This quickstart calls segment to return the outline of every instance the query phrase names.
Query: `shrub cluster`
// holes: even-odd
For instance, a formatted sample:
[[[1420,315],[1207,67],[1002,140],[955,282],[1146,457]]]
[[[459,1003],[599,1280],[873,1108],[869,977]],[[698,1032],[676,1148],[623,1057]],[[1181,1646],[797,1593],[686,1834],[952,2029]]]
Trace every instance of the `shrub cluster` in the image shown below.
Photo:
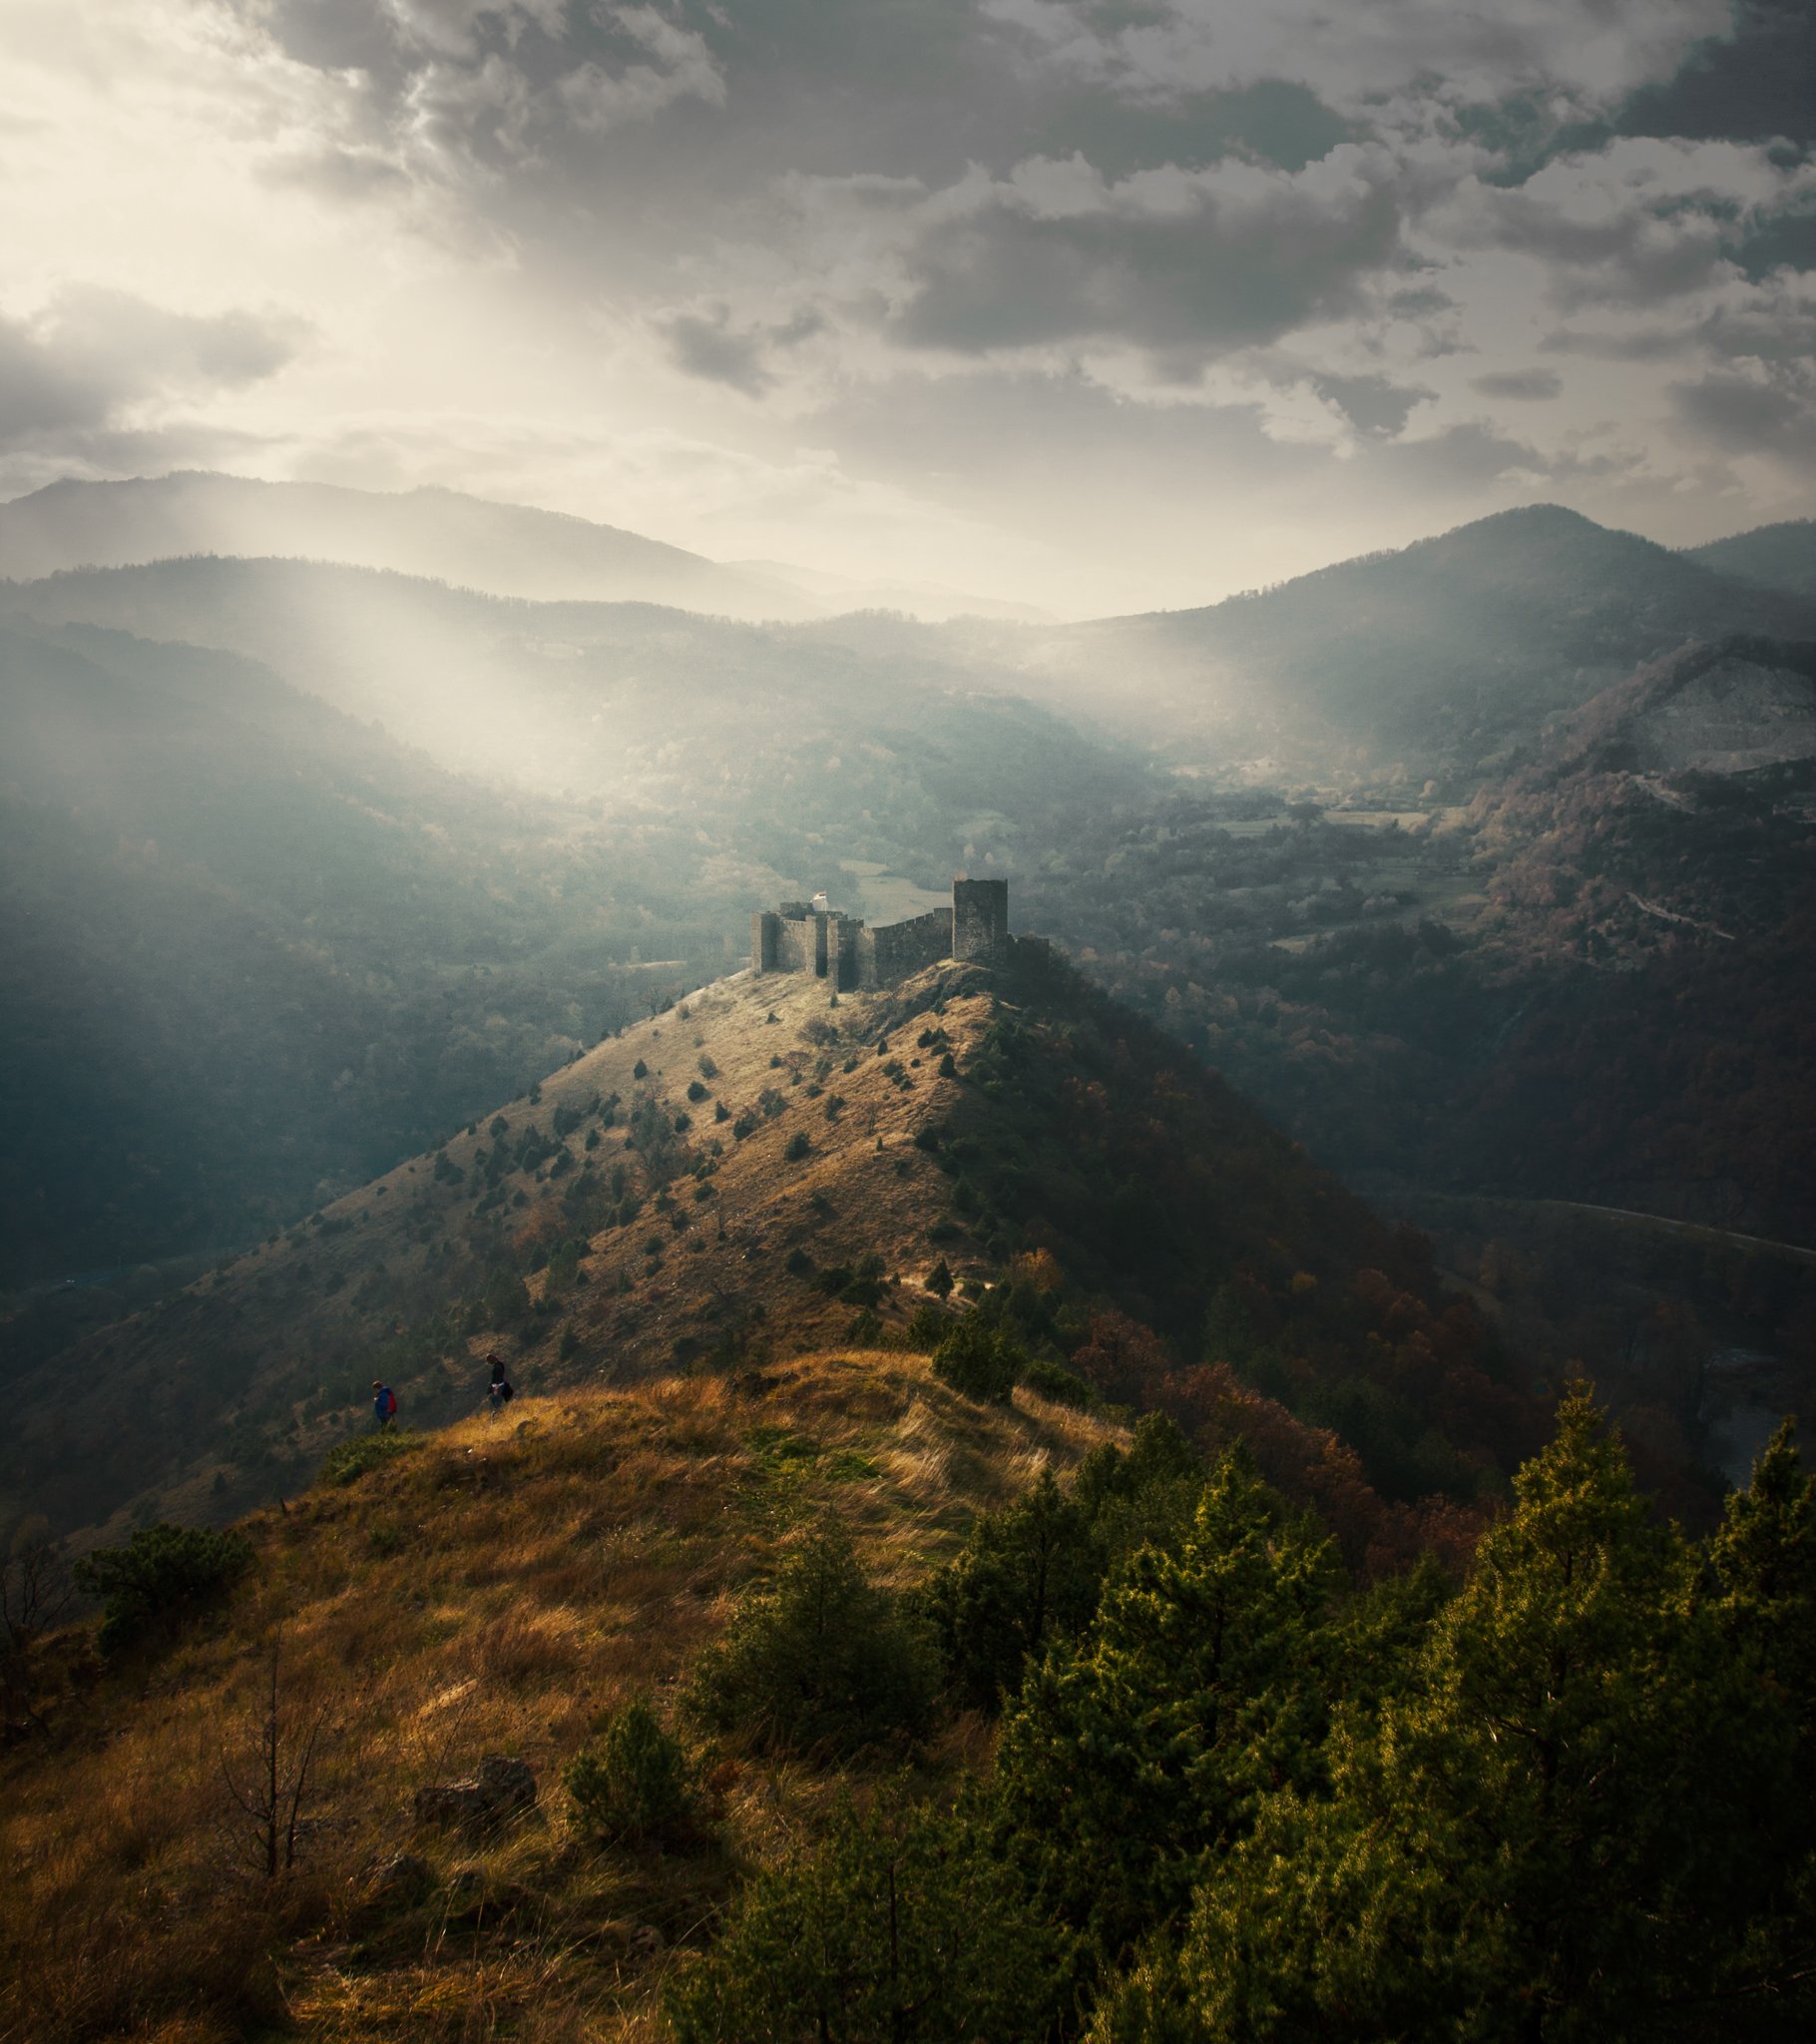
[[[99,1643],[103,1653],[115,1652],[203,1605],[237,1579],[252,1562],[250,1542],[236,1532],[159,1524],[136,1532],[126,1547],[99,1550],[76,1561],[72,1574],[80,1590],[106,1599]]]
[[[691,1715],[713,1731],[736,1734],[756,1751],[848,1754],[917,1735],[927,1723],[937,1679],[928,1637],[890,1592],[868,1582],[843,1528],[834,1524],[799,1537],[786,1553],[770,1587],[743,1600],[720,1641],[700,1658],[687,1700]]]
[[[582,1830],[606,1844],[680,1844],[692,1835],[698,1802],[693,1770],[682,1745],[663,1725],[648,1703],[638,1698],[611,1719],[596,1751],[581,1752],[564,1770],[564,1783]]]

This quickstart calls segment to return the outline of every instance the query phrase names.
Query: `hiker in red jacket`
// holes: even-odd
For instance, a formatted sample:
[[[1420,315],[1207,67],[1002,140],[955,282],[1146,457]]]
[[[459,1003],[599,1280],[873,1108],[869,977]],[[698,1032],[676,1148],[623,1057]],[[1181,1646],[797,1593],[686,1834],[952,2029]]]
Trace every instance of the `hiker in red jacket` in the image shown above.
[[[391,1425],[397,1413],[398,1405],[394,1391],[380,1379],[374,1379],[372,1386],[374,1392],[373,1407],[377,1427],[382,1429]]]

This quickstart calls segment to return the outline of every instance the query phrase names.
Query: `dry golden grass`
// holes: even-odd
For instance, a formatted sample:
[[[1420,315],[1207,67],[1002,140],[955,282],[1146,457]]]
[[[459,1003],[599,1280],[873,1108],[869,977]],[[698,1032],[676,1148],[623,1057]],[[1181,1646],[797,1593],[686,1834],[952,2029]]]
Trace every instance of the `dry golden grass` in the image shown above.
[[[772,1366],[760,1396],[705,1376],[520,1401],[503,1422],[475,1419],[424,1439],[386,1466],[248,1521],[258,1565],[223,1616],[156,1662],[112,1676],[64,1711],[61,1745],[16,1750],[0,1778],[0,2044],[71,2044],[104,2037],[205,2044],[277,2026],[322,2043],[515,2037],[553,2044],[654,2039],[654,1997],[670,1952],[697,1935],[728,1887],[731,1859],[761,1863],[818,1820],[838,1780],[794,1764],[723,1761],[712,1778],[724,1809],[725,1852],[697,1859],[597,1855],[568,1832],[558,1777],[606,1713],[639,1691],[668,1706],[695,1651],[718,1630],[736,1589],[767,1569],[792,1528],[838,1513],[879,1575],[904,1585],[952,1550],[978,1509],[1014,1495],[1045,1461],[1066,1470],[1108,1431],[1096,1420],[1021,1395],[1009,1410],[968,1404],[905,1353],[838,1352]],[[222,1774],[256,1742],[265,1646],[279,1627],[285,1726],[328,1712],[319,1780],[298,1872],[273,1884],[255,1874]],[[539,1811],[483,1848],[416,1831],[409,1807],[416,1788],[465,1774],[492,1751],[527,1758],[543,1788]],[[376,1899],[374,1870],[399,1850],[422,1850],[439,1876],[433,1895],[410,1907]],[[923,1763],[933,1779],[977,1760],[983,1729],[961,1720]]]
[[[606,1173],[623,1163],[641,1191],[641,1162],[625,1149],[624,1115],[643,1093],[691,1114],[694,1150],[722,1149],[709,1200],[694,1203],[690,1180],[677,1188],[688,1226],[679,1233],[648,1208],[635,1224],[594,1237],[588,1278],[528,1333],[479,1330],[401,1386],[406,1422],[440,1421],[483,1394],[485,1351],[500,1346],[521,1380],[595,1385],[663,1374],[759,1307],[794,1352],[813,1352],[842,1339],[853,1312],[786,1274],[788,1252],[801,1246],[823,1267],[879,1252],[902,1284],[884,1317],[905,1318],[941,1253],[926,1236],[951,1188],[913,1136],[948,1110],[952,1083],[938,1078],[939,1053],[914,1044],[927,1015],[892,1033],[888,1055],[875,1048],[899,994],[844,995],[835,1011],[819,979],[739,973],[606,1042],[543,1081],[537,1104],[521,1098],[500,1108],[513,1136],[617,1094],[620,1124],[580,1157]],[[160,1514],[190,1523],[219,1518],[245,1474],[246,1442],[218,1428],[234,1403],[279,1416],[260,1420],[261,1441],[308,1463],[364,1420],[364,1395],[324,1408],[312,1395],[324,1380],[344,1399],[370,1376],[358,1363],[396,1331],[473,1292],[497,1255],[498,1232],[522,1245],[571,1234],[561,1203],[575,1177],[507,1176],[508,1204],[485,1210],[475,1160],[491,1146],[489,1114],[442,1146],[464,1183],[437,1177],[431,1155],[410,1160],[323,1211],[321,1227],[303,1224],[133,1319],[94,1336],[72,1355],[57,1408],[21,1414],[23,1430],[119,1442],[121,1411],[133,1411],[138,1453],[120,1449],[105,1480],[119,1506],[101,1531],[111,1541],[126,1538],[134,1485],[149,1482]],[[991,1017],[987,976],[952,966],[920,976],[918,998],[944,1000],[938,1020],[962,1062]],[[234,1381],[216,1412],[194,1412],[178,1396],[192,1357],[215,1351],[235,1357]],[[753,1112],[766,1089],[787,1103],[740,1144],[712,1111]],[[713,1068],[707,1101],[685,1100],[703,1057]],[[792,1163],[782,1153],[797,1132],[812,1142],[811,1156]],[[826,1024],[840,1033],[831,1047],[809,1040]],[[557,1357],[562,1329],[571,1328],[575,1353]],[[644,1254],[653,1234],[665,1243],[660,1260]],[[833,1121],[824,1112],[834,1094],[846,1103]]]

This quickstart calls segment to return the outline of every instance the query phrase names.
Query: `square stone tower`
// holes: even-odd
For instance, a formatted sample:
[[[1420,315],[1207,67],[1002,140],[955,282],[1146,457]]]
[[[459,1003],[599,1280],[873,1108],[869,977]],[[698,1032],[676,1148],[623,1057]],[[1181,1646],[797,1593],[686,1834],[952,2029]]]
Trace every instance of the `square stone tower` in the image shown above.
[[[951,957],[959,961],[991,962],[1000,958],[1008,944],[1008,883],[1006,879],[973,879],[955,875],[953,890]]]

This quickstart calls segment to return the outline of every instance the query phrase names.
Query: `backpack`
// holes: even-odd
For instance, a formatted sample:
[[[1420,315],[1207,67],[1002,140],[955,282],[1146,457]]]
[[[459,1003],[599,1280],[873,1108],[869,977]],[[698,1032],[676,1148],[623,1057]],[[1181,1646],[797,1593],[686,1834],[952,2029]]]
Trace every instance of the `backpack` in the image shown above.
[[[394,1417],[398,1408],[398,1404],[395,1392],[386,1386],[381,1393],[383,1416],[387,1418]]]
[[[514,1389],[508,1381],[501,1378],[496,1385],[496,1391],[500,1403],[507,1403],[514,1395]]]

